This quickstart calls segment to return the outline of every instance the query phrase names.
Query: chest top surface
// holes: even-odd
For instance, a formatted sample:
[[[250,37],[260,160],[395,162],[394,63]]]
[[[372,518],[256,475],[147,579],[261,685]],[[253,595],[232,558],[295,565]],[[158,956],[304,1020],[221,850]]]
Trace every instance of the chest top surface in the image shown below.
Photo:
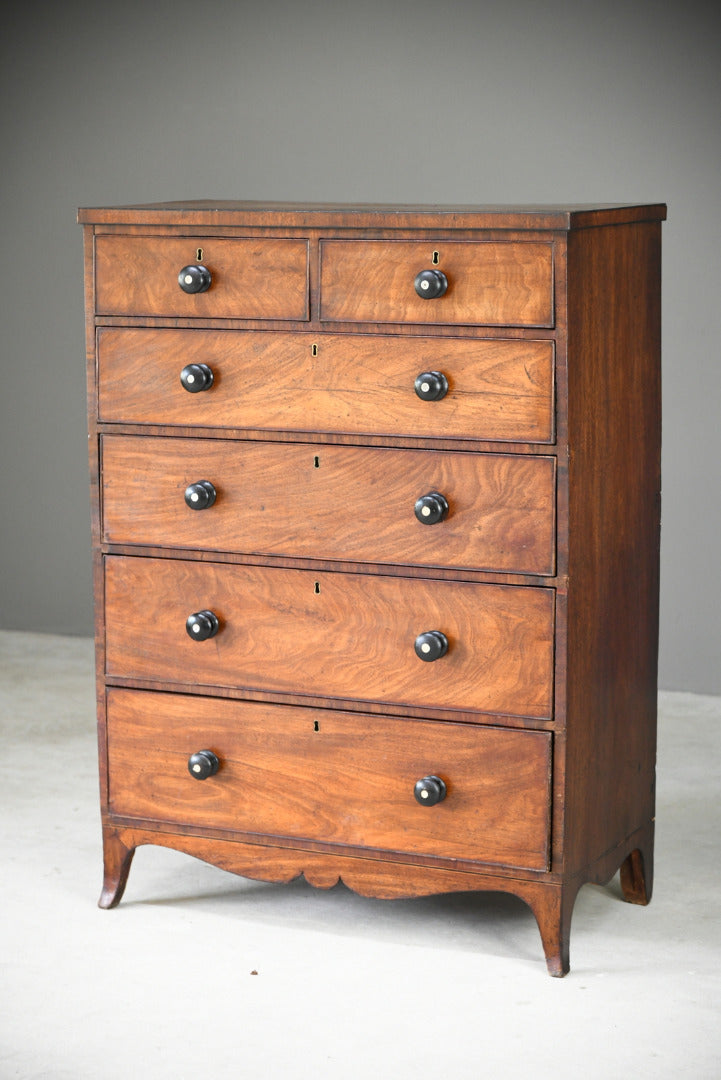
[[[569,204],[509,205],[371,204],[272,202],[198,199],[100,208],[81,208],[78,213],[78,222],[85,224],[188,224],[228,226],[243,224],[271,227],[292,223],[299,226],[323,228],[365,228],[377,226],[405,228],[528,229],[551,229],[558,230],[666,219],[665,204]]]

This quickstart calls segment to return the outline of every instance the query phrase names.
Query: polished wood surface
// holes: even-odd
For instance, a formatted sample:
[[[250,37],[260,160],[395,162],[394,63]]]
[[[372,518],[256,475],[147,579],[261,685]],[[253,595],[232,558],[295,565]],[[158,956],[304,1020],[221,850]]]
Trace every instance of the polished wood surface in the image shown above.
[[[537,919],[549,973],[567,973],[574,898],[585,883],[605,884],[620,869],[621,894],[631,903],[649,903],[653,880],[655,726],[660,482],[660,228],[665,206],[416,207],[219,203],[200,201],[86,211],[86,320],[98,688],[98,735],[104,855],[103,907],[119,903],[137,845],[160,843],[262,881],[288,881],[299,875],[325,889],[340,880],[368,897],[418,896],[461,889],[498,889],[524,898]],[[434,815],[410,802],[407,777],[444,771],[449,793]],[[411,505],[426,482],[449,490],[449,518],[429,528],[415,521]],[[214,276],[209,292],[187,297],[176,284],[180,266],[197,261],[199,247]],[[448,635],[449,653],[431,664],[415,657],[415,636],[432,628]],[[414,293],[414,275],[435,265],[449,277],[449,291],[435,301]],[[218,479],[216,505],[200,513],[184,507],[184,484]],[[187,755],[205,747],[223,759],[217,776],[198,783],[187,773]],[[180,387],[180,370],[192,361],[213,367],[213,389],[191,395]],[[420,401],[412,386],[420,371],[443,371],[449,392],[437,402]],[[187,615],[208,608],[219,615],[218,635],[201,643],[185,633]],[[359,774],[370,785],[372,813],[350,781]],[[309,775],[320,777],[306,805],[296,793]],[[245,814],[246,784],[261,813]]]
[[[125,206],[82,208],[78,211],[78,222],[109,228],[143,226],[158,229],[181,225],[184,230],[212,225],[214,229],[239,228],[273,228],[352,229],[368,231],[429,229],[438,231],[457,230],[559,230],[563,231],[646,221],[660,221],[666,218],[666,204],[617,203],[513,205],[503,204],[389,204],[268,201],[191,199]]]
[[[377,859],[325,853],[307,840],[296,845],[290,838],[261,845],[223,839],[222,834],[204,835],[189,828],[153,823],[151,827],[132,825],[106,825],[104,829],[104,880],[99,906],[114,908],[122,898],[135,849],[144,844],[167,846],[249,878],[286,884],[302,876],[315,888],[329,889],[341,882],[360,895],[387,899],[422,896],[459,891],[488,890],[515,894],[529,906],[538,924],[549,974],[562,978],[570,968],[570,929],[573,906],[578,890],[587,880],[606,885],[621,864],[623,884],[627,867],[641,851],[653,847],[653,825],[636,833],[611,850],[583,876],[569,877],[564,882],[517,868],[510,877],[494,867],[462,863],[439,868],[430,861],[379,852]]]
[[[95,270],[96,310],[98,314],[155,316],[220,317],[303,320],[308,318],[308,244],[300,239],[226,239],[214,237],[129,237],[116,236],[97,236],[95,243]],[[204,264],[212,275],[212,284],[206,292],[187,294],[178,285],[178,274],[183,267],[192,264]]]
[[[106,542],[312,558],[321,551],[326,559],[497,570],[525,574],[553,574],[555,565],[555,458],[537,456],[435,452],[346,446],[104,435],[103,441],[103,535]],[[431,491],[443,494],[449,505],[448,517],[430,526],[418,522],[413,509],[417,499]],[[183,494],[190,483],[207,478],[217,491],[216,503],[200,512],[187,507]]]
[[[381,434],[419,438],[552,442],[554,433],[554,349],[552,341],[418,337],[404,338],[377,335],[313,334],[103,327],[98,332],[99,415],[102,421],[279,431]],[[449,392],[441,401],[423,401],[413,392],[416,376],[428,370],[444,372],[449,382]],[[180,371],[189,363],[207,363],[215,375],[211,390],[193,395],[181,388]]]
[[[627,835],[655,817],[655,775],[660,513],[661,509],[660,224],[579,233],[569,241],[569,272],[578,285],[569,302],[569,344],[579,362],[569,366],[569,437],[576,451],[570,461],[568,635],[568,756],[566,857],[574,868],[582,868],[600,856],[620,836]],[[651,847],[643,861],[650,882],[653,872]]]
[[[108,556],[105,577],[107,675],[172,683],[184,687],[218,686],[248,688],[369,701],[546,717],[551,714],[553,671],[553,590],[416,579],[158,559]],[[430,630],[440,630],[449,640],[448,654],[433,662],[420,661],[414,650],[415,637]],[[188,616],[200,610],[212,610],[222,623],[218,635],[205,641],[191,640],[184,627]]]
[[[330,844],[466,859],[543,870],[548,865],[550,808],[550,734],[386,718],[249,702],[212,701],[174,694],[110,690],[108,705],[108,748],[112,775],[111,810],[122,817],[159,820],[266,836],[287,836]],[[446,799],[434,806],[420,806],[414,796],[414,782],[429,774],[439,775],[447,785]],[[188,770],[188,757],[201,748],[213,751],[221,763],[216,775],[200,782]]]
[[[321,321],[391,322],[540,326],[552,326],[554,321],[553,298],[552,246],[547,243],[439,242],[361,241],[322,240],[320,246],[321,268]],[[436,266],[448,278],[448,289],[444,296],[429,300],[418,296],[414,288],[414,279],[419,272]]]

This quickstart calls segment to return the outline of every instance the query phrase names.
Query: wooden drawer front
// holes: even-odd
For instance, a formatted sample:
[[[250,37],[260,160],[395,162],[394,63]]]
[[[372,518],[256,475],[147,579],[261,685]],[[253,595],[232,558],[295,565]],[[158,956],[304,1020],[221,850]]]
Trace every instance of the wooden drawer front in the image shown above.
[[[381,718],[333,711],[113,689],[108,692],[108,739],[111,811],[119,816],[240,832],[486,862],[543,870],[548,866],[551,749],[550,734],[471,725]],[[434,806],[420,806],[413,796],[415,781],[427,775],[438,775],[448,785],[445,799]],[[188,757],[202,749],[212,750],[221,762],[217,773],[200,782],[188,772]]]
[[[379,449],[365,447],[106,435],[103,439],[103,533],[105,542],[383,563],[484,569],[533,574],[554,573],[555,459],[551,457]],[[441,493],[449,506],[446,518],[430,525],[419,522],[414,511],[417,500],[430,493]],[[216,493],[215,503],[199,512],[188,507],[184,497],[187,487],[201,480],[210,480]]]
[[[549,442],[554,440],[554,353],[551,341],[472,340],[335,335],[135,328],[103,328],[98,333],[100,419],[105,421],[254,429],[390,435],[430,438]],[[423,401],[413,391],[417,375],[438,370],[446,376],[450,389],[440,401]],[[189,394],[181,385],[180,373],[187,364],[206,363],[215,375],[210,390]]]
[[[541,242],[462,242],[344,241],[321,241],[321,319],[328,321],[395,323],[502,325],[550,327],[554,323],[552,246]],[[413,284],[418,272],[436,268],[447,276],[448,287],[444,296],[429,300],[419,297]],[[438,264],[433,265],[434,251],[438,251]]]
[[[552,589],[489,585],[161,559],[112,556],[106,558],[106,668],[108,675],[194,686],[205,685],[413,705],[435,709],[456,709],[550,717],[552,704],[554,606]],[[448,653],[432,663],[419,660],[413,648],[418,635],[439,630],[449,641]],[[205,641],[191,640],[185,629],[187,616],[208,609],[221,621],[219,633]]]
[[[307,320],[309,316],[308,301],[308,242],[302,239],[234,239],[100,235],[95,240],[96,313],[102,315],[167,316],[180,317]],[[206,292],[187,294],[178,285],[178,274],[185,265],[201,263],[211,272],[212,284]]]

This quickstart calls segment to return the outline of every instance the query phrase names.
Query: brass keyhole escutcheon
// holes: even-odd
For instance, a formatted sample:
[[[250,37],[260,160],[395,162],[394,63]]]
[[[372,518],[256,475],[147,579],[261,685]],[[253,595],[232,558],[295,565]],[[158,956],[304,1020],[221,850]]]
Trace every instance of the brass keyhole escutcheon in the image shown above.
[[[196,259],[198,262],[202,262],[204,257],[204,251],[202,247],[198,247],[196,251]]]
[[[431,260],[432,265],[438,265],[440,261],[440,252],[437,250],[433,250]]]

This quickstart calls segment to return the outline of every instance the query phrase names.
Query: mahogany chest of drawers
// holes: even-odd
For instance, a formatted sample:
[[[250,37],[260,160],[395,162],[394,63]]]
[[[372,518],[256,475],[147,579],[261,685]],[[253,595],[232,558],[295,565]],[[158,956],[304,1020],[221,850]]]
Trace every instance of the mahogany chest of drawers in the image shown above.
[[[90,457],[93,493],[99,738],[105,875],[101,907],[119,903],[137,845],[166,845],[248,877],[284,883],[301,874],[320,888],[342,881],[365,896],[400,897],[463,890],[501,890],[521,896],[536,914],[550,974],[567,972],[571,911],[581,884],[607,881],[620,867],[623,895],[637,904],[650,899],[653,855],[660,475],[660,233],[666,207],[387,207],[193,202],[79,211],[85,230]]]

